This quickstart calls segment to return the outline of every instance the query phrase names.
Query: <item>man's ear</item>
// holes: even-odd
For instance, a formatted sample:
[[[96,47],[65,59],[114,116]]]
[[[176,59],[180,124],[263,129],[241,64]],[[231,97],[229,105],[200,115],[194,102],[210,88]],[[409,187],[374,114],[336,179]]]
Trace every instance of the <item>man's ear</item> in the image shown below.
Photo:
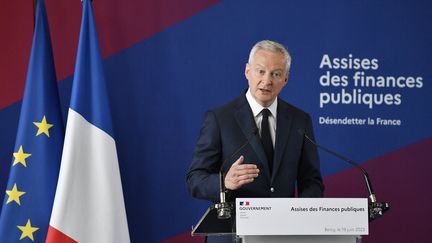
[[[285,86],[287,83],[289,78],[289,74],[288,72],[285,78]]]
[[[248,76],[250,71],[250,67],[249,63],[246,63],[245,68],[245,69],[244,73],[246,78],[248,79]]]

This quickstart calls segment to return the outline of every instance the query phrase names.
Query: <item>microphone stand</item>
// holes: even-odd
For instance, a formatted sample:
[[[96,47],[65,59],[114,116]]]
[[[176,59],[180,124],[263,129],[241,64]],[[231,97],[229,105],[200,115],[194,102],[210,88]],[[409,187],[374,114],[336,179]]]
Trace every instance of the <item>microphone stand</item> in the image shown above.
[[[220,197],[220,202],[215,204],[215,208],[217,209],[217,215],[218,219],[227,219],[231,218],[232,213],[233,209],[233,203],[229,202],[226,202],[226,189],[224,183],[224,175],[222,170],[219,171]]]
[[[224,176],[223,167],[229,159],[231,159],[249,143],[253,135],[257,134],[258,130],[258,128],[254,128],[251,133],[247,138],[246,142],[243,144],[233,153],[229,157],[224,160],[220,168],[219,173],[219,181],[220,197],[220,201],[219,203],[215,203],[214,207],[217,209],[217,213],[218,219],[230,219],[234,210],[234,206],[232,202],[226,202],[226,190],[224,180]]]
[[[369,206],[369,222],[383,215],[390,208],[389,203],[385,202],[377,202],[376,196],[373,190],[371,181],[368,174],[366,170],[357,163],[337,153],[318,144],[313,140],[309,137],[303,129],[299,129],[298,132],[303,136],[310,142],[315,146],[323,150],[344,161],[354,166],[361,171],[365,180],[368,192],[369,192],[369,197],[370,201]]]

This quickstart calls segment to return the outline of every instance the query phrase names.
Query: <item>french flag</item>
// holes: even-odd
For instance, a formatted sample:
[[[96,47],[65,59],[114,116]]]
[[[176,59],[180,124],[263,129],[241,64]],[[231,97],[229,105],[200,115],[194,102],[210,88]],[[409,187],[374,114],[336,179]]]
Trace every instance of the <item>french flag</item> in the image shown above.
[[[99,45],[90,0],[83,0],[83,12],[71,99],[68,114],[60,171],[49,228],[46,240],[47,243],[67,243],[71,242],[90,243],[100,242],[109,243],[126,243],[130,242],[129,234],[115,142],[112,129],[111,118],[107,95]]]

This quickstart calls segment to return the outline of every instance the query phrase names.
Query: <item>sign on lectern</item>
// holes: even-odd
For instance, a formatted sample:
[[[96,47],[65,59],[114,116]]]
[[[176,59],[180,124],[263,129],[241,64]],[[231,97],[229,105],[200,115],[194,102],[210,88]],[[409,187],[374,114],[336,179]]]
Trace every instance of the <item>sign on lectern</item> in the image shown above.
[[[255,236],[259,237],[274,236],[294,236],[307,239],[317,238],[325,240],[315,242],[326,242],[325,239],[354,239],[354,243],[357,236],[368,234],[368,201],[364,198],[261,198],[236,198],[236,234],[240,236]],[[327,236],[333,236],[333,238]]]

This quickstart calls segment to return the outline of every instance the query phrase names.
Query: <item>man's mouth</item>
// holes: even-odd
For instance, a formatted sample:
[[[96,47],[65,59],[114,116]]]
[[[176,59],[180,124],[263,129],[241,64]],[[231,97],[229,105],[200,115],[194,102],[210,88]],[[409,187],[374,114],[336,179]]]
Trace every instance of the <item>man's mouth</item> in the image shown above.
[[[260,88],[259,89],[260,91],[265,93],[269,93],[272,91],[270,89]]]

